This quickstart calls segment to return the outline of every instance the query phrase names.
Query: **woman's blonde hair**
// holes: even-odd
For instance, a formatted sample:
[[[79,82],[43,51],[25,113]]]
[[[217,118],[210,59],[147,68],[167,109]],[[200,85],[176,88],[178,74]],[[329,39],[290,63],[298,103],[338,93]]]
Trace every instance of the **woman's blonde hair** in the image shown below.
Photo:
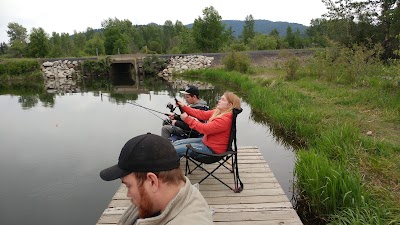
[[[241,108],[240,102],[240,98],[235,94],[231,92],[226,92],[222,95],[224,95],[228,102],[229,103],[231,103],[231,107],[230,107],[226,110],[222,111],[219,109],[215,108],[213,114],[208,121],[212,121],[215,118],[219,116],[221,116],[227,113],[232,112],[232,111],[234,108],[239,109]]]

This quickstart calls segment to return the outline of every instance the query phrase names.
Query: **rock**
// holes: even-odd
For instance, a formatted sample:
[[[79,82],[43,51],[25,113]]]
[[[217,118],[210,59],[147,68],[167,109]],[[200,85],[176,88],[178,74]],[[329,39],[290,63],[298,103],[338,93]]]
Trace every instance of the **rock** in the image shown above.
[[[373,132],[372,131],[368,131],[366,134],[369,136],[372,136]]]
[[[44,62],[42,65],[45,67],[49,67],[53,66],[53,62],[52,62],[46,61],[48,62]]]

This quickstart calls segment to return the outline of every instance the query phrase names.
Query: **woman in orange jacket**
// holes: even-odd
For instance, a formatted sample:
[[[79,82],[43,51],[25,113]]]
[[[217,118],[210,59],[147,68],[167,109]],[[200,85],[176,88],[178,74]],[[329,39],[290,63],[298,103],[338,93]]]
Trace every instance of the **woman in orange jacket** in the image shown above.
[[[201,138],[191,138],[175,141],[173,144],[179,156],[185,156],[187,148],[186,145],[190,143],[192,147],[201,152],[210,153],[215,153],[219,154],[224,152],[227,150],[232,120],[232,111],[234,108],[239,109],[241,108],[240,103],[240,98],[231,92],[225,92],[214,109],[207,111],[199,110],[191,108],[179,101],[177,103],[184,112],[180,116],[183,121],[188,124],[190,128],[194,129],[205,135]],[[207,120],[207,123],[203,123],[197,120]]]

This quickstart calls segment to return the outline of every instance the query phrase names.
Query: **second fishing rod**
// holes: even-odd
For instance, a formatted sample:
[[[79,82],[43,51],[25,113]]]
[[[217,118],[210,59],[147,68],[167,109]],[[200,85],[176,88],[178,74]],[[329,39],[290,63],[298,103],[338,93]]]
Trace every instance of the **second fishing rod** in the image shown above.
[[[129,101],[125,102],[128,103],[145,109],[154,115],[162,120],[165,124],[166,120],[160,117],[153,113],[151,112],[155,112],[166,116],[170,116],[171,113],[174,113],[175,107],[170,103],[167,104],[167,108],[171,109],[170,110],[170,113],[164,113],[150,108],[146,107],[134,102]],[[108,97],[112,97],[110,95],[101,93],[101,99],[103,95]],[[175,102],[179,101],[176,98],[175,97]]]

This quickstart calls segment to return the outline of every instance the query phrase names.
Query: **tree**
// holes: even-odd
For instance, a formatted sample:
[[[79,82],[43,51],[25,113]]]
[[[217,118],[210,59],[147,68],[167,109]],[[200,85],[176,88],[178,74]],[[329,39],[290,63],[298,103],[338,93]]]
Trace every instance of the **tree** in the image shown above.
[[[30,41],[28,49],[29,55],[32,57],[37,58],[41,57],[42,58],[46,56],[49,52],[49,41],[48,36],[45,32],[43,28],[39,27],[41,28],[33,28],[30,35],[29,39]]]
[[[254,29],[255,23],[255,22],[252,15],[251,14],[245,17],[245,23],[243,27],[242,36],[243,42],[246,44],[248,44],[253,37],[254,39],[255,33]]]
[[[21,25],[15,22],[10,22],[7,27],[8,27],[7,33],[8,37],[9,35],[10,41],[11,46],[13,42],[17,40],[21,41],[26,42],[28,36],[27,35],[27,29],[25,28]]]
[[[5,42],[1,42],[0,45],[0,54],[4,55],[7,51],[8,47],[6,43]]]
[[[199,17],[194,21],[192,30],[194,39],[196,44],[198,48],[204,52],[215,52],[219,50],[226,40],[226,36],[224,33],[225,26],[221,21],[222,19],[218,12],[211,5],[210,7],[206,7],[203,11],[203,18]]]
[[[183,25],[182,21],[177,20],[174,25],[174,35],[169,41],[169,49],[167,49],[167,52],[175,54],[184,53],[192,53],[198,51],[196,47],[196,42],[195,44],[194,38],[192,34],[192,30]]]
[[[269,35],[275,37],[279,37],[280,36],[279,32],[275,27],[270,33]]]
[[[63,51],[63,56],[73,56],[75,51],[74,49],[75,49],[73,41],[70,37],[69,33],[61,33],[60,40],[61,38],[61,48]]]
[[[276,38],[272,37],[272,36],[260,34],[256,34],[249,44],[251,49],[256,50],[272,50],[276,49],[278,44]]]
[[[75,29],[74,31],[73,40],[75,48],[74,56],[81,56],[83,54],[84,50],[85,43],[86,41],[86,37],[85,33],[79,32],[78,33]]]
[[[26,55],[27,43],[27,29],[17,23],[13,22],[12,22],[8,24],[7,36],[8,35],[10,39],[10,41],[9,39],[11,55],[15,57],[22,57]]]
[[[145,26],[141,26],[139,30],[145,42],[145,45],[152,51],[154,51],[158,53],[163,53],[165,49],[163,49],[163,47],[160,43],[162,42],[164,35],[163,30],[160,25],[154,24],[150,24]],[[154,44],[157,42],[159,44]]]
[[[49,57],[54,57],[52,58],[59,57],[63,56],[63,53],[61,45],[61,38],[59,34],[55,32],[53,32],[51,38],[50,36],[49,45],[50,49],[49,53]]]
[[[304,42],[301,34],[299,30],[300,29],[296,29],[296,32],[294,34],[294,43],[293,47],[297,49],[304,48]]]
[[[291,26],[288,26],[286,30],[286,35],[285,40],[289,45],[290,48],[295,48],[295,37],[292,31],[292,30]]]
[[[394,51],[399,48],[399,40],[395,38],[400,32],[400,0],[372,0],[364,1],[342,0],[322,0],[329,12],[323,16],[328,21],[324,24],[327,28],[327,36],[331,39],[336,41],[349,47],[355,44],[362,44],[366,46],[372,46],[375,44],[381,44],[384,48],[383,59],[396,58]]]
[[[318,19],[313,19],[312,18],[310,27],[306,30],[306,34],[310,40],[311,44],[311,45],[321,47],[326,47],[328,46],[328,42],[329,36],[327,32],[327,21],[326,19],[316,18]]]
[[[119,53],[122,54],[131,53],[133,49],[137,48],[138,45],[134,43],[140,41],[140,39],[134,40],[139,36],[135,28],[129,20],[119,20],[116,18],[112,19],[110,18],[103,21],[102,26],[104,30],[104,45],[106,54],[110,55]]]
[[[92,39],[95,34],[95,30],[94,32],[93,28],[89,27],[87,27],[85,34],[86,40],[88,40]]]
[[[166,20],[163,27],[163,41],[162,41],[165,51],[166,52],[167,52],[172,48],[171,45],[171,40],[175,35],[175,29],[174,25],[171,20]]]
[[[103,55],[105,54],[104,41],[102,36],[100,33],[96,33],[92,38],[85,43],[84,52],[88,55]]]

